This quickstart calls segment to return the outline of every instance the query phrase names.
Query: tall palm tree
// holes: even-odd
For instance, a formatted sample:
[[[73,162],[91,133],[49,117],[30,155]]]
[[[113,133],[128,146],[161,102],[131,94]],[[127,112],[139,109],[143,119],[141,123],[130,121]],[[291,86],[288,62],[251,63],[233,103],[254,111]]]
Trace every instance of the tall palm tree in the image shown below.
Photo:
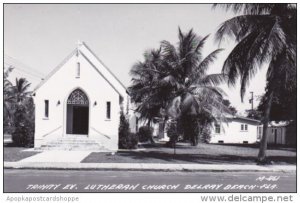
[[[197,125],[199,124],[199,117],[203,120],[204,116],[208,122],[218,119],[223,119],[224,112],[228,112],[222,101],[224,92],[217,86],[227,79],[225,74],[207,74],[207,71],[210,66],[222,49],[218,49],[212,52],[205,57],[202,56],[202,50],[208,36],[202,38],[191,30],[185,34],[179,29],[179,42],[177,47],[166,41],[162,41],[161,45],[162,47],[164,66],[167,70],[165,76],[160,80],[164,83],[167,83],[171,88],[172,96],[166,108],[168,113],[173,119],[184,120],[190,120]],[[198,141],[198,136],[196,132],[194,136],[190,137],[193,145],[197,145]]]
[[[222,23],[216,34],[216,40],[220,42],[227,36],[234,38],[237,43],[225,61],[223,67],[223,72],[229,75],[228,83],[233,86],[240,77],[241,88],[240,93],[243,100],[246,89],[252,78],[262,66],[264,64],[268,64],[267,79],[266,97],[263,122],[263,135],[261,141],[258,157],[258,163],[266,163],[267,135],[267,130],[272,102],[278,86],[289,88],[289,79],[296,71],[296,34],[297,12],[295,4],[215,4],[214,7],[221,7],[241,15],[232,18]]]
[[[135,101],[140,103],[140,109],[149,114],[157,114],[164,110],[166,119],[170,117],[176,120],[184,116],[188,117],[200,115],[209,115],[215,118],[220,117],[225,109],[222,103],[222,97],[223,93],[221,89],[216,87],[226,78],[224,74],[215,74],[207,75],[206,73],[210,64],[212,63],[221,49],[216,50],[204,58],[201,53],[204,43],[208,36],[202,38],[197,35],[191,30],[185,34],[179,29],[179,43],[177,47],[166,41],[162,41],[160,49],[151,51],[150,54],[145,54],[145,61],[142,63],[140,62],[132,68],[131,73],[134,77],[133,84],[129,89],[132,94]]]

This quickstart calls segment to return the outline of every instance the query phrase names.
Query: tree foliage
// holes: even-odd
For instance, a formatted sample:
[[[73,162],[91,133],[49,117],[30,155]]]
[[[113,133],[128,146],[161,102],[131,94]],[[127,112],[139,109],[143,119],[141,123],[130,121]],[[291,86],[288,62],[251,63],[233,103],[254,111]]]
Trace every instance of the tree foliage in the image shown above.
[[[223,67],[223,72],[229,75],[228,83],[234,85],[239,77],[241,84],[241,97],[243,98],[245,90],[251,79],[262,66],[263,63],[269,63],[267,77],[270,84],[268,88],[273,88],[280,78],[280,84],[286,87],[290,86],[289,77],[294,75],[295,71],[296,53],[296,5],[290,4],[215,4],[214,7],[223,7],[227,10],[231,10],[236,13],[243,13],[241,15],[234,17],[222,23],[216,34],[216,40],[220,42],[227,36],[232,37],[237,43],[225,61]]]
[[[272,102],[272,106],[270,112],[270,120],[275,121],[296,121],[297,119],[297,95],[296,76],[296,72],[292,79],[291,77],[290,79],[290,83],[293,83],[290,88],[286,88],[282,86],[276,88],[276,92],[274,93],[274,97]],[[258,111],[262,112],[266,107],[266,103],[267,99],[265,94],[261,99],[261,100],[258,107]]]
[[[119,148],[122,149],[133,149],[137,148],[138,140],[138,138],[136,134],[130,132],[129,125],[129,123],[126,117],[123,112],[122,110],[120,114],[119,132]]]
[[[12,134],[12,139],[14,144],[18,146],[23,146],[32,147],[34,140],[34,105],[33,100],[31,97],[31,91],[29,91],[30,83],[24,78],[19,78],[21,79],[16,78],[16,82],[14,86],[8,79],[9,74],[13,69],[13,67],[8,67],[4,73],[4,132]]]
[[[228,109],[230,113],[230,114],[235,115],[236,115],[237,111],[235,107],[231,105],[230,101],[227,99],[223,99],[223,103]]]
[[[184,34],[179,28],[178,39],[179,37],[178,47],[165,40],[160,43],[159,49],[149,51],[144,54],[144,62],[139,62],[132,68],[131,73],[133,77],[132,84],[129,88],[130,93],[137,106],[137,111],[140,112],[142,117],[150,120],[157,116],[165,117],[165,120],[169,118],[180,120],[180,117],[190,117],[197,118],[197,115],[208,115],[209,120],[218,118],[222,118],[224,112],[228,108],[222,103],[224,92],[217,86],[226,80],[226,74],[207,74],[207,70],[216,58],[218,54],[223,49],[218,49],[209,54],[205,57],[202,56],[202,50],[208,36],[204,37],[200,37],[191,30]],[[190,134],[185,132],[191,136],[198,136],[198,133]],[[198,120],[193,128],[198,129]]]
[[[144,142],[151,141],[152,143],[153,129],[154,128],[147,126],[141,126],[138,131],[139,140],[140,142]]]
[[[8,78],[10,73],[12,72],[13,68],[14,67],[10,66],[6,68],[5,68],[3,76],[4,81],[3,86],[3,102],[4,107],[3,111],[4,115],[4,132],[7,133],[11,133],[11,129],[13,112],[14,107],[13,106],[14,102],[13,87],[12,83],[10,82]]]
[[[238,15],[222,23],[219,28],[216,34],[216,40],[220,42],[226,37],[232,37],[237,43],[225,61],[223,67],[223,73],[228,74],[228,85],[235,85],[239,79],[241,86],[240,93],[242,100],[247,86],[253,77],[264,64],[268,64],[267,76],[267,86],[263,101],[263,121],[264,125],[263,132],[263,136],[261,140],[261,145],[258,159],[261,163],[266,161],[267,135],[267,131],[268,123],[272,113],[272,108],[273,104],[280,104],[276,100],[280,98],[281,93],[286,92],[294,104],[295,98],[293,95],[289,95],[296,86],[296,41],[297,9],[295,4],[215,4],[214,7],[222,7],[226,10],[230,10],[238,14]],[[286,108],[283,106],[277,106],[277,108]]]
[[[20,146],[33,147],[34,139],[34,124],[27,113],[28,111],[25,105],[17,105],[14,114],[14,130],[12,134],[12,139],[14,144],[18,146]]]

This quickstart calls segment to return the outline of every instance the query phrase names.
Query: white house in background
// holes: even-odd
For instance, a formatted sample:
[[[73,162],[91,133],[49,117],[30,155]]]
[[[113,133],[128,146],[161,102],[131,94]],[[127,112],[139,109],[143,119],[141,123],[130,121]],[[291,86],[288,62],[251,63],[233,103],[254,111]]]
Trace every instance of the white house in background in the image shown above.
[[[166,128],[167,122],[164,126],[164,121],[158,117],[154,119],[156,120],[150,123],[150,125],[153,129],[153,137],[157,139],[159,141],[169,141],[170,139],[167,134]],[[140,116],[138,112],[133,113],[133,111],[131,109],[132,113],[129,114],[135,116],[130,116],[129,123],[131,132],[136,133],[138,132],[140,127],[145,126],[147,126],[148,121],[143,119],[139,119]]]
[[[288,124],[290,124],[286,121],[276,122],[273,121],[269,123],[267,134],[267,140],[268,144],[278,144],[283,145],[287,144],[287,132],[286,134]]]
[[[80,42],[74,51],[40,83],[34,91],[35,115],[35,135],[34,142],[35,148],[55,148],[71,150],[79,149],[110,150],[118,150],[118,131],[120,110],[126,111],[129,107],[128,96],[125,87],[121,83],[85,43]]]
[[[262,133],[262,125],[260,125],[260,121],[244,117],[237,116],[233,116],[231,117],[227,117],[227,122],[219,123],[214,123],[211,134],[211,138],[210,143],[245,143],[243,144],[250,143],[255,143],[260,140],[259,139]]]

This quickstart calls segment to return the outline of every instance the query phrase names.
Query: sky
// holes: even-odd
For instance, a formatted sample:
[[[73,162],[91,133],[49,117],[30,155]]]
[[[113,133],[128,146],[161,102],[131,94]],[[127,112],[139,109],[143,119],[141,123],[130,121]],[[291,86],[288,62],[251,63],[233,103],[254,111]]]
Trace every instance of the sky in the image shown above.
[[[226,12],[219,8],[213,10],[210,4],[135,4],[64,4],[4,4],[4,55],[5,66],[12,65],[16,67],[9,77],[13,82],[16,77],[26,77],[32,84],[32,89],[66,57],[76,46],[78,40],[85,42],[104,63],[120,80],[125,86],[129,86],[131,78],[129,72],[134,63],[143,59],[143,54],[146,50],[159,47],[159,43],[163,40],[167,40],[173,43],[177,43],[179,26],[183,32],[188,32],[192,28],[200,36],[210,35],[203,50],[204,57],[217,48],[225,49],[210,68],[208,73],[220,73],[224,60],[234,46],[233,39],[228,39],[220,45],[214,41],[214,35],[219,25],[224,21],[233,17],[234,13]],[[241,102],[239,86],[229,88],[225,84],[221,86],[226,93],[226,97],[240,113],[252,107],[249,102],[251,90],[257,96],[264,94],[266,67],[262,69],[251,82],[247,90],[244,103]],[[258,106],[259,100],[255,99],[254,106]]]

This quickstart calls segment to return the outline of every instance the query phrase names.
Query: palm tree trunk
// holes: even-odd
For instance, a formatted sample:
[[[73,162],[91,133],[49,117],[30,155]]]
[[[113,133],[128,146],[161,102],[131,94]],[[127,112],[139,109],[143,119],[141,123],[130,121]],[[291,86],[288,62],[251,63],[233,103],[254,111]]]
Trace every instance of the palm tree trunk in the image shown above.
[[[150,139],[149,137],[151,144],[152,144],[156,143],[155,142],[153,138],[153,134],[151,134]],[[151,125],[151,119],[149,119],[147,125],[150,131]]]
[[[266,164],[267,162],[267,157],[266,153],[267,147],[267,136],[269,120],[272,103],[273,97],[273,93],[272,91],[270,95],[268,98],[267,105],[264,112],[263,125],[263,134],[260,143],[260,147],[258,155],[258,164]]]
[[[165,116],[163,122],[163,128],[162,126],[163,130],[163,138],[165,136],[166,126],[166,124],[169,118],[167,117],[169,116]]]

